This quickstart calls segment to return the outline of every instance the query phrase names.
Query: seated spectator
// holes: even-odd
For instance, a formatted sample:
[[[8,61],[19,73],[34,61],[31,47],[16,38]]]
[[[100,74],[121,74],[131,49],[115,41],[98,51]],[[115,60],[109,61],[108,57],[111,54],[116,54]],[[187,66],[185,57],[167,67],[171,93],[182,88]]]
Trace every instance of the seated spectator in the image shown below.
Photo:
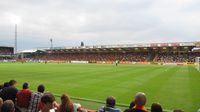
[[[4,100],[2,101],[11,100],[15,103],[16,95],[18,90],[16,88],[16,83],[18,83],[14,80],[10,80],[9,85],[11,86],[4,88],[0,93],[0,97]]]
[[[38,112],[38,105],[40,101],[41,97],[42,97],[45,90],[45,89],[44,85],[39,85],[37,89],[37,92],[33,93],[32,92],[30,103],[28,108],[28,112]]]
[[[28,87],[28,83],[24,83],[22,88],[24,88],[22,90],[18,92],[16,96],[17,98],[17,105],[20,111],[21,110],[23,112],[27,112],[29,104],[31,97],[31,90],[27,89],[30,87]]]
[[[15,109],[14,104],[12,100],[7,100],[5,101],[4,102],[2,106],[1,111],[2,112],[15,112]]]
[[[59,112],[74,112],[74,106],[69,96],[64,94],[61,96],[61,103],[58,109]]]
[[[184,112],[184,111],[180,109],[176,109],[172,112]]]
[[[124,110],[124,112],[131,112],[133,107],[135,106],[135,102],[133,100],[130,104],[128,109]]]
[[[161,105],[157,103],[153,103],[151,106],[151,112],[163,112]]]
[[[108,98],[107,96],[106,102],[106,106],[103,106],[100,110],[99,108],[99,112],[120,112],[120,109],[116,108],[115,107],[116,101],[114,97],[110,96]]]
[[[41,101],[41,108],[39,112],[55,112],[54,108],[53,110],[55,98],[53,95],[53,94],[50,93],[46,93],[42,96]]]
[[[134,99],[135,103],[135,107],[134,105],[133,110],[132,112],[147,112],[147,109],[145,107],[146,101],[146,97],[144,93],[140,92],[138,92],[135,97],[135,101]]]

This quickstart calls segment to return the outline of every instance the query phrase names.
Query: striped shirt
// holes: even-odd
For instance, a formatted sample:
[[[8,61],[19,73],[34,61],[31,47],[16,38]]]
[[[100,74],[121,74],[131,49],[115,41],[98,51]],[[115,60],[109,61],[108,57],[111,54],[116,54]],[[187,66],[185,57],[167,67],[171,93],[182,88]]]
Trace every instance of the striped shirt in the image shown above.
[[[42,96],[43,96],[43,93],[39,92],[34,92],[36,93],[32,93],[30,103],[28,110],[28,112],[38,112],[39,110],[38,109],[38,105],[40,101]]]

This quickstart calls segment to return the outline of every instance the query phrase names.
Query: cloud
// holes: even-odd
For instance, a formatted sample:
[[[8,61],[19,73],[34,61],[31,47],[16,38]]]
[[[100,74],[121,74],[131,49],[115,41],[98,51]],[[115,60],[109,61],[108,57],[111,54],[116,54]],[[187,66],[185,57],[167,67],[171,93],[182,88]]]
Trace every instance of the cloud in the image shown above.
[[[86,45],[115,44],[159,42],[189,41],[199,41],[200,32],[198,30],[200,27],[200,9],[197,4],[200,4],[199,0],[150,0],[79,0],[61,0],[57,1],[53,0],[8,0],[0,2],[0,44],[13,45],[14,37],[14,25],[11,23],[9,15],[14,15],[20,18],[21,22],[18,26],[18,34],[19,50],[40,47],[49,47],[50,43],[49,39],[53,37],[54,46],[70,46],[79,45],[81,41],[84,41]]]

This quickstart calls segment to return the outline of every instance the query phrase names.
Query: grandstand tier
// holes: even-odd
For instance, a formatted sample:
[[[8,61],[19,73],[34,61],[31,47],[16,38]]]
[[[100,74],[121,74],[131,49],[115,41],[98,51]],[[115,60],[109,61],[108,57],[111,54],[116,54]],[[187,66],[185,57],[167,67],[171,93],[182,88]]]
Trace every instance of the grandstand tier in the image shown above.
[[[183,42],[181,43],[159,43],[141,44],[137,44],[115,45],[108,45],[90,46],[68,47],[58,47],[42,49],[34,50],[34,52],[24,52],[26,51],[21,52],[24,56],[25,60],[27,58],[43,60],[64,61],[69,61],[67,62],[76,61],[87,61],[90,63],[112,63],[117,60],[121,63],[128,63],[139,62],[144,63],[148,62],[171,63],[194,63],[196,57],[200,56],[200,52],[198,51],[194,51],[194,49],[199,47],[200,46],[198,42]]]

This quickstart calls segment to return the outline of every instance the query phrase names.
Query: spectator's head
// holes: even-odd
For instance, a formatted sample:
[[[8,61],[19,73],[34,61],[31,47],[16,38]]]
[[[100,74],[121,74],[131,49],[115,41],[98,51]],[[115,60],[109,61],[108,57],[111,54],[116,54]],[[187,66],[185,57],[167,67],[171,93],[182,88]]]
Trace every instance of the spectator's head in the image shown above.
[[[3,100],[0,96],[0,110],[3,104]]]
[[[62,104],[65,104],[69,102],[70,101],[71,101],[70,97],[68,95],[64,94],[61,96],[61,100]]]
[[[114,108],[115,106],[116,101],[114,97],[112,96],[108,96],[110,97],[107,97],[106,101],[106,105],[107,107],[111,107]]]
[[[163,112],[161,105],[157,103],[153,103],[151,106],[151,112]]]
[[[10,80],[9,82],[9,86],[14,86],[15,87],[17,82],[15,81],[17,80]]]
[[[39,85],[37,90],[39,90],[37,91],[42,93],[46,90],[45,89],[44,85],[40,84],[42,85]]]
[[[136,92],[135,99],[135,105],[140,106],[144,106],[146,103],[146,98],[145,93],[139,92],[137,94]]]
[[[53,108],[53,104],[55,100],[55,96],[54,98],[53,94],[49,93],[45,93],[42,97],[41,100],[41,104],[42,106],[41,111],[44,112],[49,112],[49,110]]]
[[[176,109],[172,112],[184,112],[184,111],[180,109]]]
[[[73,104],[69,96],[65,94],[64,93],[61,97],[61,103],[60,108],[60,112],[73,112],[74,110]]]
[[[25,82],[22,87],[24,89],[28,89],[29,87],[28,83]]]
[[[9,87],[9,82],[5,82],[3,86],[4,88]]]
[[[7,100],[5,101],[4,102],[2,106],[1,111],[2,112],[14,112],[15,110],[14,104],[12,100]]]
[[[129,106],[130,110],[131,109],[135,106],[135,102],[133,101],[132,101]]]

